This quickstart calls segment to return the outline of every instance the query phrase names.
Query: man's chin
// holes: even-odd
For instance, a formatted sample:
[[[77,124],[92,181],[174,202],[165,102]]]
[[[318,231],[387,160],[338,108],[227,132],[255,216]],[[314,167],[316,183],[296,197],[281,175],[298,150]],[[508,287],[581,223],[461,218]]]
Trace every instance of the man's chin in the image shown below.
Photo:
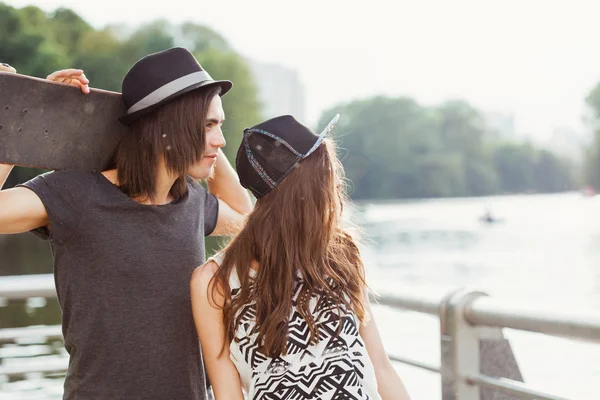
[[[197,180],[206,180],[212,178],[215,172],[215,170],[214,166],[208,169],[206,168],[200,168],[189,171],[188,174],[189,175],[193,178]]]

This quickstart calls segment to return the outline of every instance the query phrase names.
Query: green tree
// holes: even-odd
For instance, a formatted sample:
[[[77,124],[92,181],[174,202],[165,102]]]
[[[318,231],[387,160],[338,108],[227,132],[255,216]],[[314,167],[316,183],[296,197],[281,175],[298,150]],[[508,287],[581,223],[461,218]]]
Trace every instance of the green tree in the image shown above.
[[[124,76],[130,66],[117,56],[121,51],[122,44],[110,30],[105,29],[98,31],[90,31],[85,33],[82,37],[79,49],[75,54],[75,59],[74,64],[79,68],[83,69],[92,87],[118,92],[121,92],[121,84]]]
[[[340,123],[336,129],[336,135],[340,148],[349,155],[342,157],[349,180],[353,183],[352,196],[357,199],[379,198],[418,197],[423,194],[424,183],[418,181],[418,169],[428,169],[427,165],[419,162],[419,158],[435,153],[441,146],[436,136],[436,122],[434,113],[421,106],[411,99],[405,98],[391,98],[379,96],[374,98],[360,100],[337,106],[325,112],[318,125],[323,127],[335,112],[339,112],[341,116]]]
[[[538,151],[537,157],[534,167],[534,179],[537,190],[543,192],[558,192],[570,190],[574,188],[575,179],[573,166],[566,160],[558,157],[548,150],[543,149]]]
[[[496,148],[493,155],[494,165],[499,177],[501,190],[504,192],[515,193],[522,193],[534,190],[535,184],[534,168],[535,160],[535,150],[531,144],[503,143]]]
[[[439,121],[439,133],[444,153],[453,153],[455,158],[460,159],[460,168],[455,167],[455,174],[462,175],[461,179],[463,187],[459,194],[484,195],[496,192],[498,188],[498,179],[492,164],[490,150],[486,143],[491,137],[483,118],[477,110],[464,101],[453,100],[444,103],[436,108]]]
[[[593,186],[596,190],[600,189],[600,105],[600,81],[589,94],[586,99],[586,102],[592,112],[593,120],[591,121],[594,127],[593,137],[590,145],[586,150],[583,168],[583,175],[586,183]]]
[[[121,46],[117,55],[122,62],[129,67],[141,58],[147,55],[170,48],[175,46],[175,40],[171,32],[173,28],[170,23],[164,20],[157,20],[152,22],[141,25],[135,32],[125,39]]]
[[[46,32],[40,27],[47,26],[47,20],[40,9],[35,7],[29,7],[19,10],[0,2],[0,51],[1,61],[11,64],[21,73],[36,76],[44,76],[68,62],[68,58],[58,49],[54,43],[46,39]]]
[[[593,132],[593,139],[590,147],[586,149],[584,162],[583,165],[583,177],[585,184],[590,185],[596,189],[600,188],[600,173],[599,169],[600,165],[600,151],[599,147],[600,139],[600,130],[596,130],[598,131]]]
[[[600,81],[589,94],[586,99],[586,101],[588,105],[592,110],[596,119],[600,119]]]
[[[204,51],[214,50],[222,52],[231,52],[232,49],[224,37],[210,28],[205,26],[190,22],[185,22],[180,27],[180,33],[177,40],[180,44],[195,53],[206,52]]]
[[[550,152],[538,152],[532,145],[515,143],[496,143],[497,138],[487,127],[481,114],[466,102],[453,100],[434,107],[423,107],[408,97],[392,98],[379,96],[340,104],[324,112],[318,124],[323,127],[337,111],[341,114],[340,122],[335,131],[347,177],[351,184],[351,194],[354,199],[374,199],[487,195],[502,192],[554,191],[571,189],[573,180],[570,165]]]
[[[463,102],[448,102],[438,107],[426,108],[407,98],[396,98],[376,97],[337,106],[326,112],[320,122],[322,126],[337,109],[343,116],[336,131],[339,144],[348,154],[343,160],[348,179],[353,183],[353,197],[357,199],[380,198],[429,197],[460,196],[476,190],[480,193],[488,191],[489,184],[479,183],[484,179],[489,179],[490,163],[485,164],[485,152],[481,149],[484,133],[480,117],[475,110]],[[483,172],[472,168],[472,164],[484,168]]]
[[[87,32],[93,31],[92,27],[78,15],[70,9],[60,8],[54,12],[50,18],[50,24],[49,28],[53,42],[54,42],[63,47],[64,53],[72,57],[74,57],[78,51],[83,38]]]

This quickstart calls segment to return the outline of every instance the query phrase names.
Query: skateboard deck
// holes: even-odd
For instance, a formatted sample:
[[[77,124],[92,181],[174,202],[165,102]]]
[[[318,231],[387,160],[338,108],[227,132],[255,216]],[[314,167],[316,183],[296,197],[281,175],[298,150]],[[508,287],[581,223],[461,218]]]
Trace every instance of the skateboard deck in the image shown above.
[[[91,88],[88,94],[82,93],[79,87],[14,73],[0,72],[0,163],[39,168],[50,170],[75,169],[101,171],[111,167],[116,147],[128,129],[116,119],[126,112],[120,93]]]

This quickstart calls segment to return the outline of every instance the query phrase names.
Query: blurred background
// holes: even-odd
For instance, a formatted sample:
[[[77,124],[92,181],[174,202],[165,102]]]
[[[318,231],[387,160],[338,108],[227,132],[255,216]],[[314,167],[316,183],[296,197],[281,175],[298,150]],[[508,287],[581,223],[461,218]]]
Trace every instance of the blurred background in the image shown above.
[[[43,77],[60,68],[83,68],[93,87],[118,91],[126,70],[142,56],[174,46],[188,47],[215,79],[231,79],[235,88],[224,98],[226,154],[233,161],[243,129],[269,117],[289,113],[318,131],[336,112],[342,115],[335,133],[353,201],[351,216],[365,231],[364,253],[370,280],[375,289],[395,291],[405,285],[431,292],[464,286],[516,301],[561,308],[600,310],[600,180],[600,45],[597,28],[600,5],[597,1],[382,1],[212,1],[149,3],[106,0],[102,1],[0,1],[0,62],[10,63],[21,74]],[[526,382],[572,398],[597,398],[600,390],[600,350],[596,346],[508,331]],[[435,321],[423,316],[376,307],[376,313],[388,351],[439,364],[439,334]],[[50,246],[29,234],[0,236],[0,276],[52,273]],[[56,300],[32,299],[0,303],[0,328],[60,324],[60,311]],[[59,399],[62,394],[62,377],[32,374],[18,381],[0,377],[0,397],[14,399]],[[0,348],[0,364],[66,359],[62,344],[50,342],[25,350],[8,345]],[[401,365],[397,366],[414,398],[440,399],[439,375]],[[44,171],[17,167],[8,179],[7,189]],[[221,243],[210,239],[207,251],[213,252]]]

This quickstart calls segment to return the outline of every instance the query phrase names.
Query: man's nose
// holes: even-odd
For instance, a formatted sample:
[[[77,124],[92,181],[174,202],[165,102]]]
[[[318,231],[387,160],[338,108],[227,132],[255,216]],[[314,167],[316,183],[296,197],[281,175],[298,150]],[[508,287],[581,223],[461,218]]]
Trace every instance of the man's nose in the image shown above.
[[[214,135],[211,137],[209,142],[211,146],[217,148],[221,148],[225,146],[226,145],[226,141],[222,131],[221,127],[220,127],[214,131]]]

